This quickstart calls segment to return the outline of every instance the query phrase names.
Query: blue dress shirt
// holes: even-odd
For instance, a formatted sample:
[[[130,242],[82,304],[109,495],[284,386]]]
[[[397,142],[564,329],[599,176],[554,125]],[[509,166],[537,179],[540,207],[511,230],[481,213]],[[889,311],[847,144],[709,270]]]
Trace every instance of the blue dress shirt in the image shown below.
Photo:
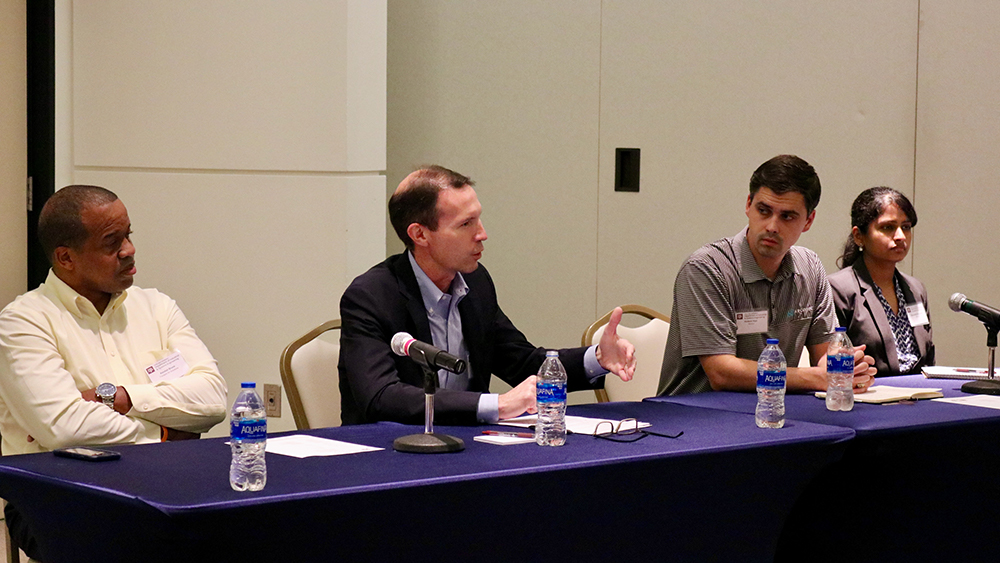
[[[467,296],[469,289],[461,273],[457,273],[447,293],[441,291],[418,265],[411,252],[406,252],[417,281],[429,323],[434,346],[441,349],[466,361],[467,368],[464,374],[455,374],[446,370],[438,370],[439,387],[456,390],[468,390],[472,369],[468,351],[464,339],[461,316],[458,310],[459,303]],[[483,393],[480,397],[477,412],[478,419],[484,423],[496,423],[499,419],[499,395],[491,393]],[[608,373],[599,363],[596,358],[596,346],[590,346],[585,354],[584,364],[588,377],[592,381]]]

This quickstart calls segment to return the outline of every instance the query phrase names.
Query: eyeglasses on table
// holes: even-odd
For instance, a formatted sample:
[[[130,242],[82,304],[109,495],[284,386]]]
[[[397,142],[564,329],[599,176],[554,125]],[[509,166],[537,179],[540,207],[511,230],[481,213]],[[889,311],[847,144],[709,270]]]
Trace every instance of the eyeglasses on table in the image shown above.
[[[609,421],[601,421],[596,425],[595,430],[594,437],[611,441],[629,443],[637,441],[651,435],[666,438],[676,439],[683,435],[683,431],[673,434],[660,433],[640,428],[638,421],[634,418],[627,418],[617,422]]]

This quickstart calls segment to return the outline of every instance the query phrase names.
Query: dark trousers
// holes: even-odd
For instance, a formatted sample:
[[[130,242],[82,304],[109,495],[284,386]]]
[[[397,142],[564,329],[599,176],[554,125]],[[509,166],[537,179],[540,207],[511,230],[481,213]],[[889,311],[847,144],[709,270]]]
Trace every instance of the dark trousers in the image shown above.
[[[27,554],[32,559],[39,560],[37,544],[31,531],[26,521],[16,508],[8,502],[3,510],[11,541]]]

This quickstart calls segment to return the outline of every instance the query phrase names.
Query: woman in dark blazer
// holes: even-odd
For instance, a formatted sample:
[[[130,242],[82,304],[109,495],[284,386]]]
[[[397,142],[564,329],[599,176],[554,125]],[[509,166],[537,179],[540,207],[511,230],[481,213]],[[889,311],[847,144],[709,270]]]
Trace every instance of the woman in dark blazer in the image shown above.
[[[902,193],[888,187],[876,187],[863,191],[852,204],[852,229],[839,263],[844,268],[829,277],[839,323],[846,328],[853,345],[867,344],[866,350],[875,360],[879,376],[919,373],[923,366],[934,365],[934,352],[926,289],[920,281],[897,270],[896,265],[906,257],[912,242],[912,228],[917,224],[917,215],[911,203]]]

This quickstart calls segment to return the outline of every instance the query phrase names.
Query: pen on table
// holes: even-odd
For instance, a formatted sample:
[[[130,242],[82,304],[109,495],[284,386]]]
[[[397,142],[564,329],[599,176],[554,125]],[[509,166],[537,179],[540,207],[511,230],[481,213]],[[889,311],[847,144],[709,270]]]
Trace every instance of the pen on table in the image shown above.
[[[500,431],[486,430],[481,433],[485,435],[496,436],[511,437],[530,438],[534,438],[534,434],[525,432],[518,432]]]

